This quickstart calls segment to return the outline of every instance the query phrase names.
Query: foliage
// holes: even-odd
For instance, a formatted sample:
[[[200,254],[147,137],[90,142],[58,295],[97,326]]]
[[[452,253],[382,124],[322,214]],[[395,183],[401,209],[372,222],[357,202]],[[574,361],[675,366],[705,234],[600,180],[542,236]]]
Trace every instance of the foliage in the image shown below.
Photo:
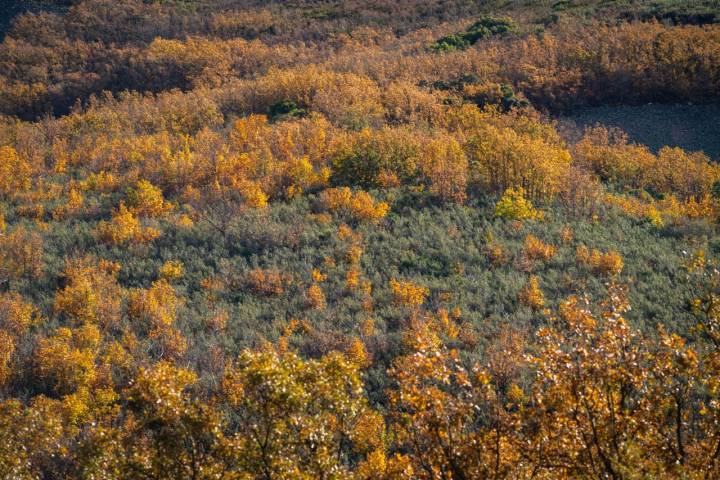
[[[504,218],[513,220],[534,219],[543,219],[543,213],[535,209],[531,201],[525,198],[525,193],[523,188],[508,188],[499,199],[495,207],[494,217]]]
[[[706,155],[670,146],[652,149],[600,125],[577,133],[551,117],[560,112],[588,105],[715,101],[720,91],[720,31],[710,2],[476,2],[457,0],[302,2],[85,0],[37,4],[13,19],[0,48],[0,478],[170,479],[703,478],[718,478],[719,313],[717,268],[720,170]]]
[[[111,221],[104,221],[99,223],[97,227],[97,232],[99,239],[110,244],[117,245],[122,245],[130,242],[143,243],[151,241],[161,235],[161,232],[151,227],[143,227],[140,221],[134,213],[127,209],[124,203],[121,203],[117,211],[112,217]]]
[[[394,300],[398,305],[410,307],[412,308],[421,306],[425,301],[429,294],[429,290],[427,287],[416,285],[411,282],[405,281],[398,281],[392,278],[390,285],[393,295]]]
[[[287,116],[296,117],[305,115],[306,111],[297,107],[296,103],[290,100],[286,100],[274,104],[269,107],[268,114],[271,119],[277,119],[278,117]]]
[[[323,191],[320,198],[321,205],[327,210],[345,213],[355,220],[360,221],[366,220],[373,221],[379,220],[387,214],[389,207],[387,203],[383,202],[375,202],[368,193],[361,190],[353,192],[347,187],[334,188]]]
[[[519,292],[518,300],[521,304],[536,310],[538,310],[545,306],[545,298],[543,293],[539,286],[539,280],[536,276],[532,276]]]
[[[0,172],[0,193],[6,197],[19,192],[29,189],[31,184],[32,165],[26,160],[21,158],[12,146],[4,146],[0,148],[0,165],[2,165]]]
[[[156,217],[163,215],[172,209],[172,205],[166,202],[163,198],[162,191],[147,181],[142,180],[137,183],[135,188],[129,188],[126,195],[128,207],[130,211],[139,216]]]
[[[455,49],[463,49],[468,47],[483,39],[494,36],[505,36],[512,33],[516,33],[518,29],[518,25],[510,18],[502,18],[486,16],[481,18],[470,26],[463,32],[443,37],[431,45],[431,49],[439,51],[451,51]]]
[[[222,384],[222,398],[241,426],[230,440],[230,453],[237,461],[241,471],[259,472],[268,477],[290,478],[311,478],[333,470],[339,478],[349,478],[349,473],[342,461],[352,452],[352,446],[363,448],[366,441],[373,447],[378,438],[356,438],[363,430],[356,431],[356,426],[364,421],[363,417],[369,413],[356,365],[339,355],[330,355],[318,361],[304,361],[291,352],[281,357],[276,352],[245,352],[238,359],[237,363],[226,370]]]

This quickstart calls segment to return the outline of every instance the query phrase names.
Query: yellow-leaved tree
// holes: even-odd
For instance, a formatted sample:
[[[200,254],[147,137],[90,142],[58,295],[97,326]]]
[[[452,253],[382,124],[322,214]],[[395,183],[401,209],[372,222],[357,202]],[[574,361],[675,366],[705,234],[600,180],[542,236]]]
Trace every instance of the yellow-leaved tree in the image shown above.
[[[381,447],[384,430],[382,419],[372,416],[365,397],[357,363],[338,353],[329,354],[317,360],[303,360],[293,351],[282,354],[270,350],[257,352],[245,351],[226,371],[222,384],[222,400],[237,422],[237,430],[229,440],[230,454],[240,473],[246,472],[252,476],[259,475],[264,478],[318,478],[335,471],[335,478],[352,478],[348,465],[342,460],[353,453],[362,454]],[[376,425],[371,429],[367,419],[374,419]]]

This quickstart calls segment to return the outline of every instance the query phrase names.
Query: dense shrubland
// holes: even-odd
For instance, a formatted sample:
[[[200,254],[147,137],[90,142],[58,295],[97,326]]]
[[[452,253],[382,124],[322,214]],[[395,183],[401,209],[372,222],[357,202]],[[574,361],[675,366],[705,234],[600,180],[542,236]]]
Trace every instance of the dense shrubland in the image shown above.
[[[275,8],[203,15],[165,3],[121,2],[81,1],[63,14],[51,12],[18,16],[0,48],[0,112],[34,119],[46,113],[65,113],[77,103],[105,91],[159,92],[171,89],[215,88],[225,98],[240,90],[240,96],[252,98],[233,105],[232,113],[240,114],[262,107],[264,114],[273,103],[284,100],[308,101],[313,88],[320,88],[323,96],[363,94],[368,100],[399,80],[410,84],[445,85],[472,78],[463,96],[478,90],[478,86],[509,84],[540,108],[555,111],[590,104],[662,101],[709,101],[720,87],[717,74],[720,44],[716,25],[670,27],[660,23],[595,23],[588,26],[558,20],[557,24],[509,37],[506,32],[518,30],[512,20],[485,17],[472,25],[460,20],[415,30],[398,39],[393,29],[374,22],[375,27],[342,27],[338,18],[312,20],[315,27],[329,30],[318,39],[304,38],[308,27],[295,25],[299,20],[286,17],[295,10]],[[267,91],[267,82],[291,82],[300,74],[303,85],[293,92]],[[326,71],[321,81],[302,75],[311,64]],[[437,46],[459,43],[472,49],[438,54],[437,50],[454,50]],[[262,35],[244,31],[241,25],[266,26]],[[231,29],[231,34],[214,35],[216,29]],[[292,92],[297,98],[269,98]],[[240,25],[235,32],[228,24],[236,19]],[[424,92],[415,92],[411,96],[420,98]]]
[[[592,104],[716,101],[720,86],[720,34],[710,3],[687,8],[678,3],[525,2],[511,8],[454,2],[218,2],[65,1],[15,18],[0,46],[0,442],[0,474],[8,478],[366,478],[714,478],[720,473],[718,415],[718,283],[720,167],[702,153],[667,147],[655,152],[602,125],[569,136],[547,115]]]

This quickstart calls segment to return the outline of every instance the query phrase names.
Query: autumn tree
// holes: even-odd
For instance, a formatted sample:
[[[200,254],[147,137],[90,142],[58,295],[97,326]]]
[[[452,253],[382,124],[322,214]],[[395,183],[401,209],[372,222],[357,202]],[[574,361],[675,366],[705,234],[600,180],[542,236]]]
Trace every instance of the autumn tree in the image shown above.
[[[496,204],[494,214],[497,217],[513,220],[534,219],[543,219],[543,213],[535,208],[530,200],[526,198],[525,192],[522,188],[514,189],[510,188],[505,191]]]
[[[135,243],[140,244],[149,242],[155,239],[161,235],[160,231],[152,227],[143,226],[139,218],[122,203],[112,217],[110,221],[101,221],[97,227],[97,234],[100,240],[112,245],[125,245],[131,243]]]
[[[40,312],[38,308],[19,294],[15,292],[0,293],[0,329],[16,336],[20,336],[26,333],[31,327],[39,322],[40,318]]]
[[[53,465],[53,460],[63,456],[61,451],[65,433],[61,411],[57,402],[42,396],[37,396],[27,406],[17,399],[4,400],[0,405],[0,431],[4,440],[0,452],[0,475],[9,478],[30,479],[40,477],[44,472],[43,466]]]
[[[430,292],[428,288],[424,286],[412,283],[414,282],[391,279],[390,286],[394,303],[400,306],[411,308],[413,309],[418,308],[424,304],[428,297]]]
[[[140,216],[155,217],[159,217],[170,211],[174,207],[163,198],[162,191],[147,180],[139,180],[135,187],[129,188],[126,195],[127,205],[131,212]]]
[[[463,203],[467,197],[468,169],[468,163],[467,158],[459,143],[451,137],[434,139],[423,146],[422,160],[417,161],[423,174],[428,180],[430,192],[441,200],[459,203]]]
[[[469,184],[481,190],[499,193],[511,188],[522,188],[531,199],[550,199],[558,192],[561,178],[569,168],[571,163],[571,155],[552,127],[542,124],[536,119],[519,115],[498,115],[491,110],[486,112],[481,111],[476,108],[464,107],[451,112],[448,116],[449,127],[462,141],[469,164]]]
[[[534,310],[541,310],[545,305],[545,296],[539,285],[539,280],[537,276],[531,276],[521,289],[518,295],[518,299],[521,304],[531,308]]]
[[[2,146],[0,149],[0,193],[4,197],[11,197],[18,193],[28,190],[31,186],[31,176],[33,172],[33,168],[30,162],[24,158],[11,146]]]
[[[406,334],[409,351],[396,360],[390,372],[396,386],[388,392],[391,408],[390,415],[397,433],[398,447],[407,451],[416,478],[518,478],[528,466],[522,462],[516,436],[519,426],[518,410],[524,401],[522,390],[512,383],[512,378],[495,377],[486,367],[479,365],[469,368],[464,365],[459,353],[446,345],[447,334],[453,335],[453,329],[448,330],[448,324],[430,317],[413,322]],[[516,361],[521,352],[514,350]]]
[[[413,131],[398,128],[392,129],[386,128],[379,131],[365,129],[355,134],[350,135],[337,141],[332,152],[332,163],[333,169],[331,178],[335,183],[358,186],[365,189],[386,185],[390,183],[405,183],[410,181],[416,174],[422,150],[421,146]],[[458,156],[457,152],[450,150],[445,154]],[[428,173],[433,169],[428,165]],[[427,158],[429,164],[433,159]]]
[[[160,362],[150,368],[142,369],[124,394],[128,403],[129,417],[126,421],[122,438],[121,463],[122,476],[151,479],[195,478],[202,479],[221,478],[226,468],[221,459],[223,421],[219,413],[209,405],[197,401],[189,392],[197,380],[196,374],[166,362]]]
[[[121,319],[121,303],[125,292],[116,280],[121,265],[103,260],[97,261],[87,257],[67,261],[63,274],[65,279],[65,287],[56,292],[53,307],[56,313],[64,316],[71,324],[80,325],[85,323],[98,324],[108,328],[118,326]]]
[[[540,350],[532,359],[536,369],[537,380],[534,392],[536,407],[527,419],[543,441],[537,443],[533,452],[539,465],[569,476],[587,476],[591,478],[625,478],[643,470],[641,460],[646,424],[643,419],[653,406],[643,394],[649,372],[644,365],[645,348],[637,335],[629,326],[623,316],[628,307],[622,288],[610,285],[610,300],[599,317],[590,312],[580,299],[571,298],[559,307],[558,327],[547,327],[539,330]]]
[[[187,340],[174,326],[177,317],[177,313],[184,300],[178,297],[174,288],[165,278],[156,281],[147,289],[133,289],[128,293],[127,312],[137,331],[145,335],[155,343],[158,355],[162,358],[175,358],[185,353],[187,349]]]
[[[231,449],[234,466],[239,473],[248,472],[263,478],[313,478],[333,471],[338,478],[352,478],[347,461],[353,449],[371,448],[378,443],[377,428],[369,431],[356,428],[370,412],[364,397],[357,364],[340,354],[330,354],[318,360],[303,360],[294,353],[288,352],[281,357],[275,351],[255,352],[247,351],[240,355],[236,363],[227,369],[222,386],[222,397],[237,423],[237,431],[231,439]],[[369,434],[366,439],[361,434],[364,430]]]
[[[37,231],[29,229],[21,224],[7,233],[0,235],[0,282],[7,283],[25,278],[38,278],[42,275],[44,267],[44,258],[43,238]]]
[[[75,392],[78,388],[90,386],[96,378],[96,361],[101,340],[101,332],[93,325],[87,324],[74,330],[63,327],[56,330],[53,335],[40,341],[37,354],[37,369],[39,377],[45,379],[52,388],[59,393],[66,394]]]
[[[320,203],[322,207],[328,210],[344,214],[357,221],[376,221],[384,217],[387,213],[389,209],[389,205],[384,202],[376,202],[367,192],[360,190],[353,192],[347,187],[327,189],[320,194]]]
[[[533,235],[529,235],[525,238],[523,252],[527,259],[531,260],[539,260],[545,262],[549,261],[556,254],[556,247],[545,243]]]

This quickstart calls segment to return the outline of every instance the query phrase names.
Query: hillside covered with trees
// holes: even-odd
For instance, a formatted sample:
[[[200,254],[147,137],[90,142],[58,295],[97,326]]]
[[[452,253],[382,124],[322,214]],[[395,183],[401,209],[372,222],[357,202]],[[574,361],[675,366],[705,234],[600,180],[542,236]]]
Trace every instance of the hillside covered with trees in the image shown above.
[[[720,133],[715,120],[720,100],[720,6],[716,0],[547,0],[533,1],[397,0],[41,0],[0,3],[0,256],[0,479],[201,479],[205,480],[346,479],[720,479]],[[632,108],[640,108],[642,136],[616,128]],[[682,109],[681,125],[656,121]],[[687,139],[698,149],[684,150],[675,139]]]

